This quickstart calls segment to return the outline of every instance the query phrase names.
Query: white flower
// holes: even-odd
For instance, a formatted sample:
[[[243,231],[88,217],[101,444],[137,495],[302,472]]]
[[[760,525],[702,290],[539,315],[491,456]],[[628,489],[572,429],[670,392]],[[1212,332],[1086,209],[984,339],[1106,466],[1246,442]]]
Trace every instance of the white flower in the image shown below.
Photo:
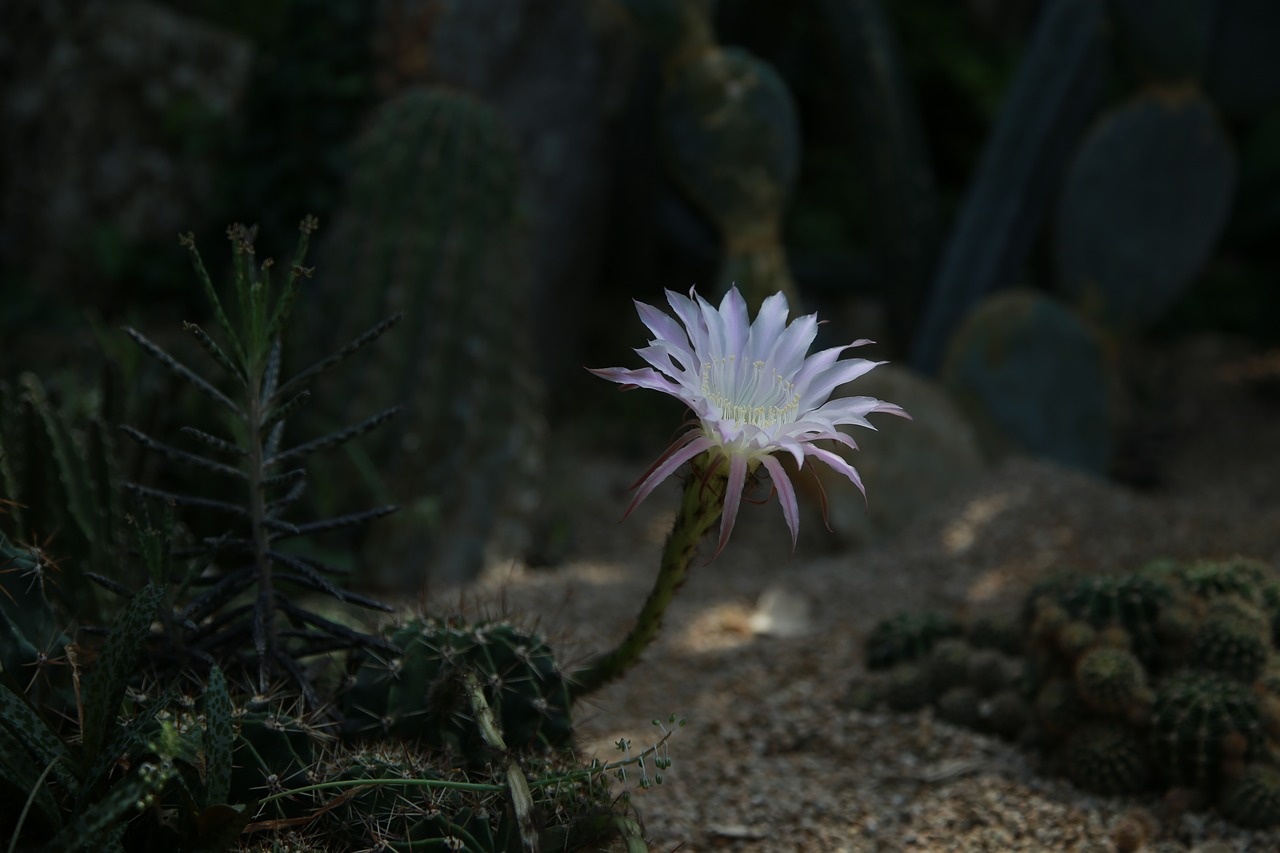
[[[836,387],[856,379],[881,363],[862,359],[838,360],[846,350],[872,342],[864,340],[806,355],[818,332],[815,314],[787,321],[789,306],[780,292],[765,299],[754,322],[749,321],[746,302],[734,287],[716,308],[692,291],[688,298],[667,290],[666,294],[675,317],[636,301],[640,318],[656,338],[636,351],[651,367],[594,369],[590,372],[628,388],[649,388],[678,398],[687,404],[699,423],[675,441],[640,480],[628,513],[682,464],[707,451],[714,467],[728,461],[727,481],[717,553],[724,547],[734,526],[747,476],[763,465],[778,494],[794,546],[798,531],[798,509],[795,489],[775,452],[787,452],[800,468],[810,456],[849,478],[866,495],[859,474],[842,456],[813,442],[830,439],[856,450],[854,439],[836,427],[850,424],[874,429],[866,415],[881,412],[909,417],[899,406],[870,397],[829,398]]]

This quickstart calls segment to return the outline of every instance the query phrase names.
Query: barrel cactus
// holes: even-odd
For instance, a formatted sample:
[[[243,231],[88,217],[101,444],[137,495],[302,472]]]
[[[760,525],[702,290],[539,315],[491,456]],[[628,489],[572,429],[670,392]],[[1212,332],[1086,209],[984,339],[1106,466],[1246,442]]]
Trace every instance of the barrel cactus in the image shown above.
[[[474,763],[483,763],[487,753],[469,713],[462,679],[469,673],[477,675],[510,748],[527,753],[568,745],[572,733],[568,684],[544,639],[505,622],[462,624],[440,619],[413,619],[393,631],[388,638],[402,653],[387,661],[364,655],[358,662],[344,701],[343,735],[351,739],[388,734],[447,750]]]
[[[388,313],[404,313],[410,331],[385,348],[346,392],[332,395],[356,412],[368,406],[404,405],[404,411],[370,450],[383,479],[375,485],[403,507],[396,521],[378,528],[364,559],[367,582],[387,588],[417,588],[425,566],[433,581],[466,581],[476,572],[496,534],[506,531],[512,547],[518,547],[523,513],[536,475],[542,430],[540,394],[527,331],[528,278],[523,254],[521,175],[512,138],[495,111],[479,99],[457,91],[415,87],[382,104],[352,148],[350,181],[326,256],[330,285],[315,302],[315,328],[340,339]],[[340,493],[348,483],[333,481],[327,490]]]

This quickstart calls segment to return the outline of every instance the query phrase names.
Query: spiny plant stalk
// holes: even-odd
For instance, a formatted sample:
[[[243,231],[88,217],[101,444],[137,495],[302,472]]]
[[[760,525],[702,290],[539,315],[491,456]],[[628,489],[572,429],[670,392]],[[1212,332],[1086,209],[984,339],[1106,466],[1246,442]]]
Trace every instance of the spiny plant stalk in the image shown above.
[[[616,648],[574,674],[571,684],[572,697],[576,700],[621,677],[639,658],[658,633],[665,613],[676,593],[686,580],[700,541],[721,517],[728,480],[724,465],[714,466],[708,453],[692,461],[692,470],[685,484],[680,510],[665,543],[659,571],[654,585],[631,630]]]
[[[280,337],[311,268],[302,266],[316,220],[309,216],[301,222],[299,242],[282,289],[275,295],[271,283],[272,259],[255,266],[255,228],[233,225],[226,232],[232,245],[238,324],[229,317],[190,234],[181,238],[225,340],[221,344],[194,323],[183,324],[228,378],[233,390],[227,394],[131,327],[124,330],[145,352],[212,400],[227,417],[229,437],[193,427],[182,428],[193,449],[171,446],[128,426],[121,429],[134,440],[171,462],[240,482],[242,499],[235,502],[129,484],[133,493],[204,516],[229,515],[235,522],[223,535],[204,539],[191,548],[174,550],[171,557],[196,561],[179,585],[204,588],[185,603],[173,602],[173,622],[183,634],[177,647],[206,665],[243,655],[251,641],[259,691],[265,694],[275,675],[282,674],[314,699],[297,659],[339,648],[383,645],[379,640],[325,618],[293,601],[288,588],[317,592],[346,603],[388,611],[387,605],[337,587],[330,579],[346,570],[280,548],[287,539],[363,523],[395,511],[392,505],[302,524],[285,520],[285,511],[303,495],[307,474],[297,463],[305,456],[343,444],[375,428],[397,412],[393,408],[305,443],[282,448],[285,420],[308,402],[307,382],[378,339],[400,319],[398,315],[380,323],[339,350],[283,382]],[[280,617],[287,617],[290,627],[279,626]],[[105,586],[120,586],[97,577]]]

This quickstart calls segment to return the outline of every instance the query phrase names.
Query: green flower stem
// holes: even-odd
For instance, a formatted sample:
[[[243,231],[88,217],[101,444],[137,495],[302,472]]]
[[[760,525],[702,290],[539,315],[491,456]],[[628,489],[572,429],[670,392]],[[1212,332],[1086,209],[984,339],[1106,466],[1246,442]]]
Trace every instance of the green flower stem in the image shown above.
[[[691,475],[686,481],[680,509],[665,544],[659,571],[653,587],[630,632],[616,648],[574,674],[570,689],[574,701],[619,678],[637,662],[643,652],[653,640],[661,626],[663,617],[676,593],[686,580],[700,540],[721,518],[727,481],[726,465],[712,466],[711,457],[705,453],[693,459]]]

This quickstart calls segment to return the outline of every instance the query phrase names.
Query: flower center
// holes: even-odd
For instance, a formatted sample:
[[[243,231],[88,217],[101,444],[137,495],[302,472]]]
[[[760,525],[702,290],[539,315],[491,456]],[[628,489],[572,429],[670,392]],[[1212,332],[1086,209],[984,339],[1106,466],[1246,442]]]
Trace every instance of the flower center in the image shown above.
[[[720,420],[732,422],[736,429],[748,424],[764,429],[794,421],[799,407],[799,397],[792,382],[762,361],[739,362],[735,354],[703,362],[701,372],[703,397],[719,412]]]

